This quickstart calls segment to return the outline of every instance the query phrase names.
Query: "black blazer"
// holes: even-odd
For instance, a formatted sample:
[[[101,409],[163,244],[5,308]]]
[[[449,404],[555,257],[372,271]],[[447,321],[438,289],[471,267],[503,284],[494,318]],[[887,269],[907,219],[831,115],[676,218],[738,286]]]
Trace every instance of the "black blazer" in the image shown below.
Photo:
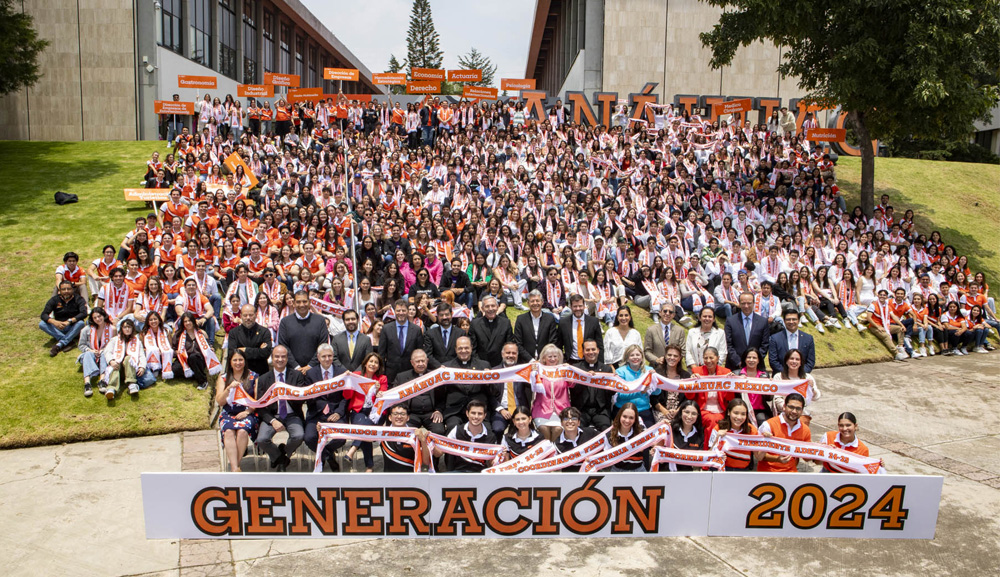
[[[348,371],[356,371],[361,364],[366,355],[374,351],[369,336],[363,333],[359,332],[355,345],[354,356],[349,355],[348,335],[345,330],[331,338],[331,344],[334,350],[334,364],[339,366]]]
[[[770,331],[768,320],[755,312],[752,316],[749,344],[744,331],[742,316],[742,312],[737,312],[727,318],[724,329],[727,349],[726,367],[733,371],[741,367],[742,355],[751,347],[757,349],[762,363],[768,358]]]
[[[513,384],[515,406],[524,406],[530,410],[533,399],[533,393],[530,387],[530,383],[514,381]],[[494,400],[496,411],[507,408],[507,405],[501,403],[506,386],[506,382],[501,382],[492,384]],[[504,368],[504,365],[497,365],[497,369]]]
[[[483,402],[487,407],[487,415],[492,414],[497,401],[493,395],[492,385],[486,384],[453,384],[438,388],[444,391],[443,410],[441,411],[445,419],[454,416],[464,417],[467,404],[470,400],[477,399]],[[469,363],[462,363],[456,358],[443,365],[452,368],[480,370],[490,369],[489,363],[473,358]]]
[[[578,408],[584,415],[588,416],[587,422],[591,421],[594,416],[602,414],[613,420],[614,403],[613,402],[614,392],[609,390],[586,386],[574,386],[570,391],[570,400],[571,406]],[[573,365],[583,370],[601,373],[613,374],[614,370],[610,366],[599,361],[596,365],[591,367],[584,360]]]
[[[583,359],[572,359],[571,354],[577,354],[573,349],[575,324],[575,317],[572,315],[560,318],[559,325],[559,335],[564,352],[565,359],[564,362],[570,364]],[[599,321],[594,317],[588,315],[584,315],[584,340],[592,339],[596,341],[599,349],[598,363],[604,363],[604,340]]]
[[[478,317],[472,320],[469,331],[469,336],[471,340],[475,357],[483,361],[487,364],[486,368],[502,364],[502,349],[505,343],[513,341],[512,327],[506,314],[497,314],[493,323],[489,322],[485,316]]]
[[[389,382],[394,382],[397,374],[404,371],[412,370],[410,359],[412,352],[423,345],[423,334],[421,329],[413,323],[408,323],[405,347],[400,347],[397,324],[395,321],[384,325],[380,338],[378,352],[385,365],[385,374]]]
[[[276,381],[275,374],[273,369],[258,377],[255,387],[254,397],[259,399]],[[306,386],[305,378],[299,371],[295,370],[290,367],[286,367],[285,372],[285,382],[291,386],[300,387]],[[257,413],[260,420],[268,423],[277,418],[278,412],[277,402],[258,409]],[[295,415],[302,416],[302,408],[305,401],[288,401],[289,407],[289,416]]]
[[[520,315],[516,318],[514,328],[514,340],[518,346],[520,362],[526,362],[537,359],[543,347],[548,344],[559,344],[559,332],[555,318],[550,314],[542,312],[539,321],[538,337],[536,338],[530,311]]]
[[[439,387],[428,392],[414,396],[408,401],[404,403],[407,407],[411,415],[420,415],[432,413],[436,410],[443,413],[444,405],[444,387]],[[423,375],[416,375],[413,370],[398,373],[395,382],[391,384],[391,388],[402,386],[413,380],[426,375],[430,370],[426,371]]]
[[[325,421],[331,415],[335,413],[340,415],[339,422],[343,422],[347,412],[345,399],[342,392],[335,392],[312,399],[306,401],[306,420],[320,420]],[[305,384],[310,385],[324,380],[321,366],[310,367],[305,376]],[[336,377],[346,372],[344,368],[334,363],[330,368],[330,378]]]
[[[449,329],[448,343],[444,342],[442,329],[439,325],[431,328],[424,333],[422,348],[426,352],[429,362],[428,368],[431,370],[438,368],[441,364],[448,362],[456,357],[455,346],[457,339],[467,334],[465,330],[452,324]]]

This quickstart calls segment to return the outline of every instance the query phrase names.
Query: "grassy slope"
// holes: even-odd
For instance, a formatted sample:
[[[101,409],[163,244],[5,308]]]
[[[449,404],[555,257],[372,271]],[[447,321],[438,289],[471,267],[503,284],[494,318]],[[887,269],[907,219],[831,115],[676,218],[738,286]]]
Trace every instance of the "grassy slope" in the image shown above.
[[[102,244],[118,244],[136,216],[147,214],[142,203],[124,203],[122,188],[137,186],[145,161],[158,144],[149,142],[29,143],[0,141],[0,192],[4,201],[0,205],[0,279],[0,300],[3,304],[0,314],[0,364],[4,369],[0,376],[0,448],[157,433],[204,428],[207,424],[208,392],[197,392],[186,380],[168,385],[161,384],[141,393],[135,403],[126,395],[112,406],[100,396],[85,399],[82,394],[82,375],[73,354],[62,354],[51,360],[46,352],[52,341],[37,328],[39,314],[54,282],[54,271],[65,251],[76,251],[87,263],[98,255]],[[80,196],[78,204],[59,206],[53,202],[53,194],[60,189]]]
[[[135,185],[145,161],[158,144],[149,142],[115,143],[36,143],[0,142],[0,192],[4,201],[0,207],[0,279],[0,336],[0,394],[5,399],[0,408],[0,448],[136,435],[203,428],[207,422],[208,393],[198,393],[186,382],[157,386],[141,393],[138,401],[120,400],[112,407],[101,398],[83,399],[79,368],[74,363],[75,355],[47,356],[48,338],[37,329],[37,316],[51,288],[54,270],[65,251],[74,250],[89,263],[105,243],[116,243],[130,227],[132,219],[147,212],[139,203],[124,203],[120,189]],[[1000,203],[997,192],[1000,170],[994,166],[926,162],[901,159],[878,159],[876,177],[878,195],[885,188],[897,209],[914,208],[922,231],[936,228],[962,253],[969,254],[975,269],[984,269],[991,280],[1000,279],[1000,259],[997,252]],[[873,337],[846,330],[817,335],[818,366],[826,366],[886,360],[890,357]],[[839,170],[842,186],[849,198],[857,196],[860,165],[856,159],[842,159]],[[59,208],[51,199],[57,189],[77,193],[81,202]],[[633,307],[636,324],[641,334],[652,321],[646,312]]]

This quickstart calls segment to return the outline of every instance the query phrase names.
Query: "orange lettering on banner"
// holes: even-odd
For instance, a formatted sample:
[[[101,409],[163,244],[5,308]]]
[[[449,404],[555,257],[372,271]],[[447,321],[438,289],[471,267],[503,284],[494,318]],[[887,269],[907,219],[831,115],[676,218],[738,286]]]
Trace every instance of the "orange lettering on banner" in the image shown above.
[[[237,86],[237,92],[239,97],[272,98],[274,95],[274,85],[257,85],[241,84]]]
[[[314,500],[307,490],[299,488],[288,488],[288,499],[292,507],[291,523],[289,527],[289,535],[310,535],[312,531],[312,526],[307,520],[307,516],[316,524],[323,535],[333,536],[337,534],[336,519],[336,502],[338,495],[338,489],[318,489],[318,496],[323,505]]]
[[[268,72],[265,72],[264,77],[264,83],[269,85],[291,87],[300,87],[300,75],[281,74]]]
[[[763,117],[760,122],[765,124],[769,121],[774,110],[780,109],[781,103],[781,98],[760,98],[758,101],[758,107],[763,109]]]
[[[602,529],[610,519],[611,509],[610,499],[600,490],[594,489],[603,477],[589,477],[582,487],[575,489],[567,494],[560,507],[560,516],[565,527],[577,535],[587,535],[595,533]],[[588,502],[593,512],[593,517],[589,520],[584,520],[577,515],[577,505],[582,502]]]
[[[279,507],[285,504],[284,490],[280,489],[243,488],[243,497],[247,507],[247,518],[243,533],[248,536],[279,535],[285,535],[286,521],[284,517],[274,517],[274,507]]]
[[[618,92],[598,92],[594,94],[595,102],[599,109],[601,118],[601,123],[607,128],[611,128],[612,120],[615,110],[615,105],[618,99]]]
[[[557,488],[537,488],[533,490],[533,498],[539,505],[538,521],[533,528],[533,535],[555,535],[559,533],[559,523],[554,521],[555,513],[555,501],[561,498],[561,489]]]
[[[536,79],[501,79],[501,90],[534,90],[536,87]]]
[[[750,111],[752,107],[752,98],[744,98],[721,103],[723,104],[719,105],[719,115],[727,115]]]
[[[386,531],[386,535],[409,535],[411,530],[418,535],[431,535],[431,529],[424,517],[430,510],[431,506],[430,496],[424,491],[419,489],[386,488],[386,497],[391,513],[390,521]]]
[[[324,79],[327,80],[354,81],[359,81],[359,71],[356,69],[332,68],[324,68]]]
[[[484,527],[477,514],[477,509],[475,504],[477,489],[467,489],[445,488],[442,491],[442,498],[445,502],[444,509],[439,522],[435,528],[435,535],[458,535],[456,523],[460,521],[463,525],[462,536],[480,536],[485,534]]]
[[[525,114],[528,115],[534,114],[537,118],[542,119],[546,118],[545,101],[548,94],[544,91],[529,91],[525,90],[520,93],[521,98],[525,103]]]
[[[192,521],[199,530],[208,536],[234,536],[242,534],[241,508],[239,502],[239,490],[235,488],[228,488],[210,487],[201,490],[195,496],[191,504]],[[215,501],[220,501],[226,505],[215,507],[212,520],[206,515],[209,504]]]
[[[374,84],[385,85],[406,85],[406,78],[404,73],[376,73],[372,75],[372,80]]]
[[[806,130],[805,135],[807,140],[814,141],[843,142],[846,138],[846,129],[840,128],[812,128]]]
[[[444,69],[412,68],[411,75],[412,79],[417,80],[438,80],[442,81],[446,79],[446,74]]]
[[[217,78],[213,76],[178,75],[178,87],[183,88],[213,89],[217,89]]]
[[[146,202],[157,201],[164,202],[169,199],[169,193],[170,189],[166,188],[157,189],[135,188],[126,188],[124,191],[124,199],[127,201],[141,201]]]
[[[498,89],[494,88],[473,86],[463,86],[463,97],[468,98],[478,98],[494,100],[498,97]]]
[[[383,518],[372,517],[371,507],[383,505],[382,489],[343,489],[343,499],[346,503],[345,521],[342,528],[342,535],[383,535]]]
[[[649,108],[646,104],[654,104],[658,102],[658,95],[651,93],[659,85],[656,83],[646,83],[640,93],[632,93],[629,97],[633,107],[631,118],[639,120],[643,115],[648,123],[648,127],[652,128],[655,122],[654,113],[653,109]]]
[[[478,82],[482,81],[482,69],[470,69],[468,70],[447,70],[447,80],[451,82]]]
[[[297,88],[288,90],[287,101],[291,103],[311,100],[313,101],[323,99],[323,92],[322,88]]]
[[[483,508],[484,521],[494,533],[505,536],[514,536],[524,531],[530,527],[531,521],[523,515],[519,515],[516,519],[510,522],[503,521],[499,515],[500,504],[508,500],[516,503],[519,510],[529,509],[531,501],[531,490],[527,488],[516,489],[508,488],[501,488],[488,495]]]
[[[698,101],[698,96],[675,96],[675,101],[676,105],[675,108],[682,108],[690,113],[694,114],[693,108],[697,105]]]
[[[156,100],[154,103],[154,113],[159,114],[192,115],[194,114],[194,102],[188,102]]]
[[[440,81],[415,81],[406,83],[406,90],[407,94],[436,94],[440,92]]]
[[[225,166],[235,175],[237,166],[242,166],[246,175],[249,179],[250,183],[247,189],[251,189],[255,187],[259,181],[255,175],[239,154],[234,152],[227,157],[224,161]]]
[[[569,91],[565,93],[566,102],[571,110],[572,122],[575,124],[580,124],[584,122],[589,126],[596,126],[598,121],[591,106],[583,92],[575,91]]]
[[[703,97],[703,106],[710,110],[710,118],[713,123],[717,120],[721,113],[720,111],[721,105],[725,100],[721,97],[710,97]]]
[[[664,487],[643,487],[643,497],[646,503],[645,509],[640,503],[638,496],[630,487],[616,487],[613,492],[617,510],[616,520],[612,527],[612,533],[621,534],[631,534],[633,530],[632,516],[638,522],[643,531],[648,534],[656,532],[659,522],[659,506],[664,494]]]

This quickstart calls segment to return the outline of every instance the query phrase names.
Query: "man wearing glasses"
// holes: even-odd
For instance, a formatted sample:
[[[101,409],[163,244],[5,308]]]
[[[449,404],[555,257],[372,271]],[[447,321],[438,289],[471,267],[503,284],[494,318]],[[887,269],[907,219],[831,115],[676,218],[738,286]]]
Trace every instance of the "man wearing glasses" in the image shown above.
[[[804,397],[797,393],[791,393],[785,399],[783,413],[768,420],[760,426],[759,433],[764,436],[807,442],[811,442],[811,434],[809,426],[800,421],[805,403]],[[798,458],[765,453],[759,459],[757,470],[761,472],[797,472]]]

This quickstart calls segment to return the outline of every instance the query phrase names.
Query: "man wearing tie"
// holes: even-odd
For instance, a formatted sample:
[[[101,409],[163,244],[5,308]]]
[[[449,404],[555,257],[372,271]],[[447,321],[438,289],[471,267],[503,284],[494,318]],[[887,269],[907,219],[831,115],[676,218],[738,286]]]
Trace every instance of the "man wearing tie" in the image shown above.
[[[408,302],[404,299],[399,299],[393,304],[396,322],[384,325],[380,340],[378,353],[385,363],[385,374],[388,382],[394,382],[398,373],[411,370],[410,359],[413,351],[421,346],[423,342],[423,338],[421,329],[408,321]]]
[[[524,362],[538,359],[539,354],[546,344],[558,344],[558,327],[554,316],[542,313],[543,297],[540,291],[534,290],[529,293],[527,298],[529,313],[520,315],[516,318],[514,326],[514,340],[519,350],[519,361]]]
[[[532,393],[529,382],[509,381],[502,383],[493,384],[493,393],[496,400],[496,408],[492,420],[492,430],[498,438],[503,435],[517,406],[531,407]],[[506,342],[503,347],[502,352],[503,362],[496,368],[505,368],[517,365],[519,360],[519,346],[513,342]],[[550,315],[541,315],[550,319]]]
[[[815,365],[815,349],[813,337],[799,330],[800,314],[794,308],[783,312],[784,329],[771,336],[769,347],[769,362],[772,372],[777,373],[784,371],[783,361],[788,352],[797,349],[802,354],[803,364],[801,370],[803,374],[811,373]]]
[[[452,306],[446,302],[441,302],[437,307],[437,326],[431,328],[424,333],[423,349],[427,356],[430,369],[435,369],[455,358],[455,343],[459,337],[466,335],[466,331],[452,324]]]
[[[290,461],[290,457],[304,440],[304,423],[301,415],[302,401],[291,401],[280,400],[259,410],[260,424],[256,441],[261,450],[267,454],[270,459],[270,466],[279,471],[286,471]],[[274,383],[284,383],[296,387],[305,386],[304,376],[299,372],[288,368],[288,349],[282,345],[277,345],[272,352],[272,370],[261,376],[257,381],[254,394],[255,398],[260,398]],[[277,432],[288,431],[288,439],[285,444],[275,445],[271,440]]]
[[[561,339],[567,364],[574,364],[584,359],[584,342],[588,339],[592,339],[598,343],[599,353],[598,360],[603,363],[603,336],[599,322],[596,318],[585,315],[585,302],[583,296],[575,294],[570,297],[570,306],[571,314],[559,320],[559,335]]]
[[[308,448],[315,453],[318,443],[318,427],[320,423],[337,423],[343,421],[346,414],[346,402],[342,393],[338,391],[323,396],[308,400],[306,404],[306,416],[304,428],[304,441]],[[321,344],[317,350],[319,366],[311,367],[305,377],[307,385],[329,380],[345,372],[344,368],[334,364],[334,348],[328,344]],[[339,471],[340,467],[335,457],[335,450],[345,444],[345,440],[333,440],[325,448],[323,454],[323,461],[327,463],[332,471]]]
[[[647,362],[662,374],[666,374],[666,347],[671,344],[679,347],[683,350],[686,340],[686,328],[674,321],[675,315],[675,309],[671,306],[662,306],[659,312],[659,322],[647,328],[644,337],[644,354]]]
[[[407,426],[414,427],[423,427],[433,433],[441,435],[445,434],[443,411],[443,388],[438,388],[415,396],[406,403],[408,411],[408,419]],[[429,363],[427,353],[422,349],[415,349],[411,355],[412,370],[400,372],[394,382],[393,387],[402,386],[428,373]]]
[[[767,320],[754,312],[754,295],[748,292],[744,292],[739,296],[740,313],[730,316],[727,320],[725,326],[725,334],[728,353],[725,366],[731,370],[738,370],[741,366],[743,355],[749,348],[756,348],[761,360],[767,358],[770,338],[770,331]]]
[[[344,331],[332,337],[332,349],[334,356],[333,362],[347,371],[355,372],[362,361],[372,350],[370,338],[358,330],[358,313],[353,310],[348,310],[343,313],[342,318],[345,327]]]

